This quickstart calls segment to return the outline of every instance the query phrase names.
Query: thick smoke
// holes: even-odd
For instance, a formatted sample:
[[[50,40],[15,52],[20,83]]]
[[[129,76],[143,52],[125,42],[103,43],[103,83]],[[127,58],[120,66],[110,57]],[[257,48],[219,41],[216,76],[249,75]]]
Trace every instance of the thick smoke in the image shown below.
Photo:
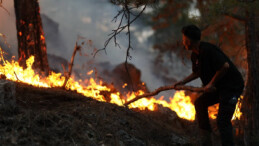
[[[105,70],[111,71],[116,65],[125,61],[126,54],[127,38],[126,34],[121,34],[118,40],[122,48],[122,49],[115,47],[113,42],[110,43],[107,49],[107,54],[104,52],[99,52],[94,59],[91,53],[94,49],[97,49],[103,48],[104,44],[108,37],[108,35],[112,29],[116,28],[117,24],[110,22],[117,13],[119,7],[110,4],[109,1],[99,0],[77,0],[73,1],[69,0],[40,0],[41,13],[46,40],[48,57],[50,66],[54,64],[57,65],[53,62],[53,56],[59,56],[59,59],[63,58],[69,61],[72,54],[75,43],[79,36],[83,36],[88,44],[83,50],[87,53],[82,53],[82,56],[77,55],[75,62],[75,71],[79,72],[79,74],[85,74],[92,69],[97,69],[99,73],[103,72]],[[134,50],[131,52],[132,58],[131,63],[141,70],[141,78],[146,84],[150,91],[162,86],[168,84],[157,75],[153,75],[154,67],[154,60],[157,54],[152,48],[152,41],[148,38],[152,33],[152,29],[138,22],[132,26],[133,30],[132,42]],[[3,3],[10,12],[10,16],[2,10],[0,9],[1,22],[0,25],[0,33],[7,35],[8,41],[11,45],[11,52],[16,55],[17,53],[17,43],[15,23],[15,16],[13,6],[13,2],[8,0]],[[170,71],[169,77],[179,80],[191,72],[190,67],[191,66],[183,67],[180,59],[175,56],[175,62]],[[172,91],[168,92],[169,96],[172,96]],[[89,46],[89,40],[91,44]],[[60,65],[58,68],[61,69]]]

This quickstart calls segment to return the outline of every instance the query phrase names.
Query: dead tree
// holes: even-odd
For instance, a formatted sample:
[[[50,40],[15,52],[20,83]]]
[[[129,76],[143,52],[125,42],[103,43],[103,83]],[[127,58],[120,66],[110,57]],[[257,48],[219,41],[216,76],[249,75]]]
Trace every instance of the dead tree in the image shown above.
[[[19,62],[21,66],[26,67],[26,59],[33,55],[35,57],[35,61],[34,62],[33,67],[39,69],[47,74],[49,70],[46,47],[45,39],[41,20],[39,4],[38,0],[14,0],[14,4],[16,17],[16,26],[17,30],[18,46],[18,52]]]

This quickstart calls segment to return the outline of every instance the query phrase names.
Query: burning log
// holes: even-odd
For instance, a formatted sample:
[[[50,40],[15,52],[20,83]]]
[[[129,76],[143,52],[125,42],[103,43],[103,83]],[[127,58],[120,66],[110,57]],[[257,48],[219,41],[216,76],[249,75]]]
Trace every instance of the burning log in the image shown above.
[[[175,86],[171,85],[173,86],[165,86],[161,87],[150,93],[145,93],[147,94],[140,95],[129,101],[124,104],[126,106],[142,98],[147,97],[153,96],[156,95],[162,91],[171,90],[171,89],[180,90],[187,90],[193,92],[203,92],[204,90],[204,89],[200,87],[184,86]]]

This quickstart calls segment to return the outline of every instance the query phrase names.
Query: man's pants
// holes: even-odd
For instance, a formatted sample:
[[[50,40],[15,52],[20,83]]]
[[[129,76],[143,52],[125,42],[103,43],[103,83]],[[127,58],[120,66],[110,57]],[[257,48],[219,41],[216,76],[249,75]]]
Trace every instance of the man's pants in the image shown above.
[[[233,146],[234,144],[233,139],[232,126],[231,121],[233,114],[235,110],[236,103],[230,103],[229,101],[233,96],[233,94],[230,94],[226,92],[224,93],[219,94],[219,92],[213,92],[209,93],[205,93],[200,96],[195,102],[196,115],[198,122],[200,128],[204,130],[211,131],[211,127],[209,122],[208,111],[208,106],[214,105],[215,104],[220,102],[219,107],[217,119],[217,125],[221,136],[222,146]]]

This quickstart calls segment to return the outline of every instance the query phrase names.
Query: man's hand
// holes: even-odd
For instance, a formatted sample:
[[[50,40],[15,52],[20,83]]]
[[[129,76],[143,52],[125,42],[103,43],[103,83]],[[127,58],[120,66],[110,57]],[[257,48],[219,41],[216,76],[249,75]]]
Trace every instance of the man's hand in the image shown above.
[[[173,87],[176,88],[176,86],[180,85],[184,85],[183,81],[179,81],[175,83],[174,82]]]
[[[173,88],[176,88],[176,86],[183,85],[184,85],[189,82],[193,80],[198,78],[199,77],[198,74],[197,74],[193,72],[192,74],[191,72],[191,74],[181,81],[179,81],[173,84]]]
[[[203,88],[204,90],[204,92],[211,92],[216,91],[216,87],[212,84],[208,84]]]

